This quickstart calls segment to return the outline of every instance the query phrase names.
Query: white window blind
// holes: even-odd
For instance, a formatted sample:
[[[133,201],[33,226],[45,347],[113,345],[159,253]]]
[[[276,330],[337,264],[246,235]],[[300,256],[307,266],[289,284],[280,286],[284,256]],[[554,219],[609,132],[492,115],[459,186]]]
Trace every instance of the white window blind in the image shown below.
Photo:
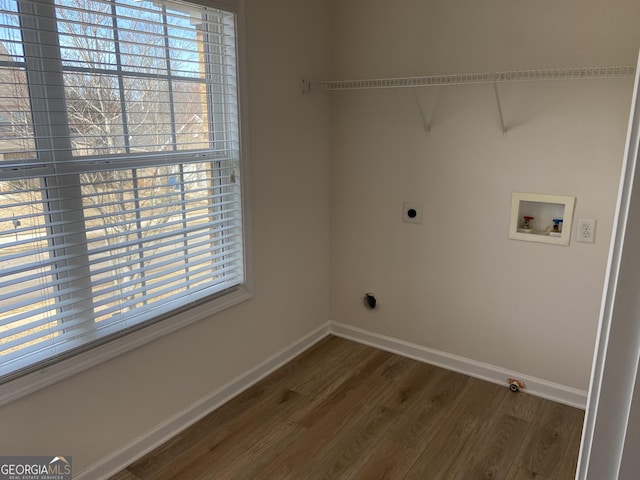
[[[0,0],[0,383],[164,318],[174,311],[230,291],[244,283],[244,269],[235,12],[175,2],[133,0]]]

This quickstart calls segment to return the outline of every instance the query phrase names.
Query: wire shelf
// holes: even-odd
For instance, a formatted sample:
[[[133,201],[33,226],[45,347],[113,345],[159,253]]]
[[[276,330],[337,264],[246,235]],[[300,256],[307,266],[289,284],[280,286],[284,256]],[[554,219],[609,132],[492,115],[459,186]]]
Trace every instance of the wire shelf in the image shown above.
[[[595,79],[631,77],[635,75],[636,66],[605,66],[603,67],[583,67],[529,70],[477,73],[441,75],[408,77],[388,78],[360,80],[324,81],[318,82],[315,86],[318,90],[327,91],[402,88],[413,88],[434,86],[513,82],[558,80]],[[310,89],[314,88],[309,84]]]

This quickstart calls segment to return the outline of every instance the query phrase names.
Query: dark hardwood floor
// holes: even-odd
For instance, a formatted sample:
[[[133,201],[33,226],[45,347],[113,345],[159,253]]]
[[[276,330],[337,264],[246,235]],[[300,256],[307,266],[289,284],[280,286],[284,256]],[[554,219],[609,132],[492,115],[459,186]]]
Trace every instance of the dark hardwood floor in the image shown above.
[[[573,480],[575,473],[582,425],[583,411],[521,393],[512,393],[506,386],[499,386],[335,337],[328,337],[304,353],[112,478],[117,480],[326,479],[410,479]]]

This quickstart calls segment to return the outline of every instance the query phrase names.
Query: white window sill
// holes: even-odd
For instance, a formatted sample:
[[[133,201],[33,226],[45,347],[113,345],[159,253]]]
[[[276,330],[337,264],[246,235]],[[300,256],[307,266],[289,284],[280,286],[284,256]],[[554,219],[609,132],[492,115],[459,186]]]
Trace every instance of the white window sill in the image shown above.
[[[245,287],[236,287],[235,289],[219,297],[182,311],[170,317],[119,338],[36,371],[10,381],[0,386],[0,406],[5,405],[99,364],[135,349],[187,326],[210,317],[221,311],[248,300],[254,295]]]

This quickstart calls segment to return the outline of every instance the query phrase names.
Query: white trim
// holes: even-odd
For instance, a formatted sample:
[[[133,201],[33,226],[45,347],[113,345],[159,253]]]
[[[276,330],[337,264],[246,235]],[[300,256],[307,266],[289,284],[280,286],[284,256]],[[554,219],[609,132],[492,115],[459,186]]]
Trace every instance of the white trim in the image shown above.
[[[592,368],[588,407],[584,420],[582,440],[575,479],[597,478],[618,478],[622,465],[629,419],[633,398],[639,394],[634,389],[638,371],[638,358],[640,347],[634,325],[638,310],[636,305],[638,276],[624,274],[623,265],[632,272],[637,262],[635,253],[638,233],[633,227],[636,223],[638,199],[638,172],[640,157],[640,69],[635,79],[614,222],[614,228],[611,241]]]
[[[253,221],[250,143],[249,113],[248,100],[249,94],[247,61],[245,0],[228,0],[236,5],[237,9],[236,16],[237,23],[236,40],[237,46],[238,92],[237,99],[239,116],[241,187],[243,242],[244,242],[245,286],[250,292],[254,292],[253,253]]]
[[[109,477],[124,469],[133,462],[171,438],[181,431],[193,424],[294,358],[328,335],[329,331],[329,325],[325,324],[267,359],[259,365],[235,378],[226,384],[150,430],[74,476],[75,480],[91,480]]]
[[[12,380],[0,386],[0,407],[39,390],[141,346],[193,323],[206,319],[219,312],[252,298],[252,293],[242,286],[220,297],[181,312],[171,317],[107,343],[71,357],[34,372]]]
[[[329,321],[329,333],[341,337],[430,364],[507,387],[507,378],[516,378],[526,383],[526,393],[584,410],[586,406],[587,392],[534,377],[500,367],[422,346],[348,325]]]

